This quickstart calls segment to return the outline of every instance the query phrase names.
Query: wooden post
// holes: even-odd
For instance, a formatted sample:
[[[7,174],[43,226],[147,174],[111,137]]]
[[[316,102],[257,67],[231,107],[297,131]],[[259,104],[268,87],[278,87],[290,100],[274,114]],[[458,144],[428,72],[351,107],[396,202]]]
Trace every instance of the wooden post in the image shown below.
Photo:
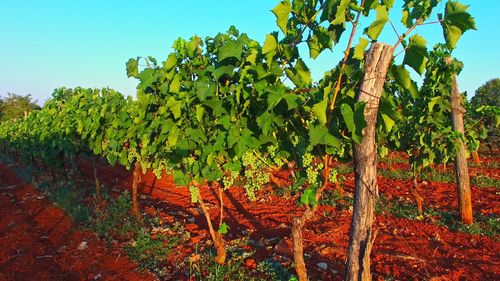
[[[455,161],[455,170],[457,187],[459,211],[461,219],[464,224],[471,225],[473,222],[473,218],[471,198],[470,182],[468,170],[466,151],[465,145],[461,139],[457,139],[458,149]],[[460,133],[464,134],[464,124],[463,117],[465,110],[461,104],[461,97],[459,93],[456,75],[452,75],[452,84],[451,101],[453,130],[457,131]],[[447,65],[451,65],[452,61],[452,57],[448,57],[444,60]]]
[[[354,149],[354,161],[355,183],[354,203],[351,223],[349,247],[347,257],[347,273],[346,280],[371,280],[370,263],[370,255],[372,244],[372,224],[374,217],[374,208],[375,202],[378,196],[377,175],[377,151],[375,133],[379,101],[382,94],[389,65],[392,59],[393,47],[379,42],[374,42],[369,50],[366,57],[364,77],[360,85],[358,100],[366,102],[364,113],[364,117],[366,121],[367,125],[363,130],[363,138],[360,144],[355,144]]]

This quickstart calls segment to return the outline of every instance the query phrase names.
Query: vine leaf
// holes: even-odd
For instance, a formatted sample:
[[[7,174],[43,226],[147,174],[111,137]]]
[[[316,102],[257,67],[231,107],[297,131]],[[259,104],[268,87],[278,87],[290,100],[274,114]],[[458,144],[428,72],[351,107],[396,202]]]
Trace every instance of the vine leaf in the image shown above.
[[[318,27],[314,29],[313,34],[308,40],[307,42],[309,49],[310,56],[312,59],[316,59],[319,55],[320,53],[326,49],[331,49],[332,47],[332,39],[327,28],[320,26],[318,26]]]
[[[327,121],[326,109],[327,107],[328,101],[327,99],[323,99],[323,100],[315,104],[312,109],[314,114],[317,118],[320,123],[320,124],[325,125]]]
[[[296,87],[305,87],[309,86],[312,82],[312,77],[310,72],[307,66],[302,59],[298,59],[296,65],[295,63],[294,67],[285,69],[285,72],[288,77],[294,83]]]
[[[441,24],[443,28],[444,37],[449,48],[454,49],[458,41],[464,32],[471,29],[476,30],[476,26],[474,18],[467,12],[468,6],[459,2],[449,1],[446,3],[444,19],[440,13],[438,16],[441,21]]]
[[[328,145],[330,146],[337,147],[337,148],[341,146],[341,143],[339,139],[329,133],[327,128],[323,125],[318,125],[316,126],[312,125],[309,129],[310,144],[313,146],[320,144]]]
[[[416,34],[409,38],[409,44],[406,50],[405,55],[403,60],[403,64],[405,64],[411,67],[418,73],[422,75],[425,70],[425,66],[427,61],[427,55],[428,57],[426,43],[425,39],[417,34]]]
[[[167,71],[169,71],[173,69],[177,63],[177,57],[174,55],[176,54],[170,53],[166,61],[163,64],[164,69]]]
[[[316,194],[315,188],[310,187],[305,190],[304,191],[300,198],[300,203],[304,205],[307,205],[313,207],[317,205]]]
[[[266,37],[264,44],[262,48],[262,54],[266,56],[266,60],[268,61],[268,65],[276,53],[277,47],[278,47],[278,43],[275,36],[272,34],[267,34]]]
[[[138,75],[138,59],[131,59],[133,58],[129,59],[127,63],[126,62],[127,76],[130,77],[137,77]]]
[[[362,137],[362,128],[366,127],[366,123],[364,119],[364,103],[356,103],[354,109],[348,104],[345,103],[341,105],[341,113],[345,123],[348,129],[351,134],[351,138],[357,143],[361,143]]]
[[[376,18],[374,22],[371,25],[364,29],[364,34],[366,34],[369,38],[376,41],[382,31],[389,18],[388,16],[388,12],[386,6],[382,5],[375,9],[376,13]]]
[[[289,16],[292,10],[292,7],[289,0],[285,0],[283,1],[282,1],[272,9],[272,11],[275,15],[277,19],[276,20],[278,26],[286,36],[287,32],[287,24]]]
[[[394,65],[391,69],[392,74],[394,77],[396,82],[406,90],[407,90],[412,98],[415,99],[418,97],[418,89],[416,83],[411,79],[410,74],[402,65]]]
[[[243,50],[243,42],[240,40],[233,40],[235,41],[230,41],[221,46],[218,53],[219,57],[219,61],[223,61],[227,58],[231,58],[232,57],[237,59],[241,59],[241,57]]]
[[[223,235],[228,233],[228,231],[230,228],[226,223],[222,223],[219,227],[218,231],[220,234],[224,234]]]
[[[364,54],[367,44],[368,46],[369,40],[366,39],[361,37],[359,40],[359,43],[354,47],[353,56],[354,59],[363,60],[364,58]]]

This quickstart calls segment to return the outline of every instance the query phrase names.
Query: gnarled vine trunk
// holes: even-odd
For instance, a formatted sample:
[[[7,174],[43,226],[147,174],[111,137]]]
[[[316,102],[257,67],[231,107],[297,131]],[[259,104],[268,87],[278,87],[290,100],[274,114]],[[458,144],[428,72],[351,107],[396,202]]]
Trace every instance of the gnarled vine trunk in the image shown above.
[[[293,218],[292,225],[292,239],[294,262],[295,266],[295,270],[300,281],[306,281],[308,280],[306,267],[304,259],[303,250],[303,237],[302,232],[305,225],[308,220],[312,218],[317,208],[317,205],[313,206],[314,207],[307,206],[303,214],[299,217]],[[316,201],[319,201],[324,190],[327,186],[330,172],[330,168],[329,163],[330,158],[327,154],[322,161],[324,161],[323,180],[323,185],[317,189],[315,195]]]
[[[474,163],[478,164],[482,162],[481,161],[477,150],[471,152]]]
[[[96,157],[93,157],[92,165],[93,167],[93,173],[95,182],[96,192],[96,199],[98,207],[100,205],[102,201],[101,192],[101,184],[98,176],[97,165],[97,161]]]
[[[200,191],[198,193],[198,200],[203,213],[206,219],[211,237],[214,243],[214,247],[216,248],[217,255],[215,259],[216,263],[220,264],[224,264],[226,257],[226,253],[224,245],[224,241],[220,233],[214,230],[212,222],[208,209],[207,209]],[[220,205],[221,211],[221,223],[222,221],[223,207],[223,203],[222,192],[219,187],[219,198],[221,206]]]
[[[466,148],[464,143],[461,139],[457,139],[458,149],[455,161],[455,170],[457,185],[458,200],[459,206],[459,211],[461,219],[464,224],[471,225],[473,222],[473,217],[471,197],[470,182],[468,171]],[[456,75],[453,75],[452,80],[451,104],[452,110],[452,114],[453,130],[457,131],[463,134],[464,132],[464,124],[463,117],[465,110],[461,104],[461,97],[458,90],[458,86],[456,78]],[[449,56],[446,60],[446,64],[450,65],[453,59]]]
[[[141,168],[139,163],[134,164],[133,177],[131,192],[132,202],[132,213],[137,220],[141,221],[141,214],[139,210],[139,206],[137,196],[138,198],[138,193],[137,188],[138,190],[138,184],[140,183],[141,179]]]
[[[377,196],[378,197],[377,174],[377,150],[375,134],[376,124],[380,98],[382,94],[386,76],[393,52],[393,47],[382,43],[377,42],[373,43],[366,56],[364,76],[359,88],[358,101],[363,101],[366,103],[364,112],[364,116],[367,126],[363,130],[363,137],[361,143],[354,146],[354,161],[355,183],[354,204],[350,232],[350,238],[347,259],[347,271],[346,280],[371,280],[370,263],[370,255],[372,244],[372,224],[374,217],[374,207]]]
[[[414,176],[413,181],[413,185],[414,186],[410,185],[410,193],[414,199],[415,202],[417,206],[418,215],[422,217],[424,213],[423,212],[423,202],[424,200],[420,195],[417,190],[418,190],[419,184],[416,176]]]

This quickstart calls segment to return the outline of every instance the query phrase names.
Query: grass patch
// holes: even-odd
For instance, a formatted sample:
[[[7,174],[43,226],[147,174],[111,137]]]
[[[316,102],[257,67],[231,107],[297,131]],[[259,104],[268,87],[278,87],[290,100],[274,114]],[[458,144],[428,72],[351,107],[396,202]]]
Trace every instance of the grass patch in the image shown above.
[[[320,205],[337,207],[341,210],[345,210],[351,208],[353,205],[353,198],[351,194],[351,196],[347,195],[342,196],[337,190],[325,190],[322,195],[320,199]]]
[[[250,269],[245,266],[245,261],[253,256],[254,251],[245,251],[238,245],[233,245],[226,248],[227,252],[227,260],[229,261],[222,265],[215,263],[214,259],[215,255],[215,251],[206,251],[202,253],[195,252],[192,256],[187,259],[185,263],[189,263],[189,277],[195,280],[217,281],[221,280],[235,280],[262,281],[266,280],[281,281],[295,281],[299,279],[290,273],[289,269],[283,266],[277,261],[271,258],[266,259],[256,264],[254,269]]]
[[[472,225],[468,226],[462,223],[458,215],[451,212],[439,211],[432,208],[424,208],[424,217],[433,217],[435,224],[445,227],[452,231],[491,237],[495,237],[500,235],[500,217],[493,215],[486,216],[481,214],[475,214],[474,217],[475,221]],[[424,218],[418,217],[418,212],[415,204],[413,204],[396,200],[389,200],[385,197],[381,196],[376,205],[375,210],[377,214],[387,213],[399,218],[403,218],[411,220],[420,220]]]
[[[472,186],[483,187],[496,187],[497,189],[500,188],[500,180],[494,179],[486,176],[480,175],[476,176],[471,179],[471,184]]]
[[[468,163],[469,167],[478,168],[489,168],[496,169],[500,168],[500,162],[493,161],[489,162],[485,162],[477,163],[471,161],[471,162]]]
[[[500,217],[493,215],[486,216],[481,214],[474,214],[474,223],[469,226],[461,223],[459,216],[456,214],[448,212],[440,212],[440,220],[438,221],[438,225],[444,226],[453,231],[461,232],[491,237],[497,237],[500,233]]]
[[[90,220],[91,216],[91,212],[89,208],[83,204],[83,200],[85,197],[83,190],[72,183],[63,181],[57,182],[49,181],[45,181],[38,184],[38,188],[46,194],[50,200],[54,202],[54,204],[62,209],[72,218],[75,223],[79,224],[84,223]]]
[[[140,232],[141,224],[129,213],[132,205],[130,194],[125,190],[116,200],[111,199],[104,191],[103,196],[106,201],[106,207],[102,209],[96,209],[95,213],[91,221],[88,225],[90,229],[109,242],[113,241],[117,237],[122,237],[132,233],[135,237]]]

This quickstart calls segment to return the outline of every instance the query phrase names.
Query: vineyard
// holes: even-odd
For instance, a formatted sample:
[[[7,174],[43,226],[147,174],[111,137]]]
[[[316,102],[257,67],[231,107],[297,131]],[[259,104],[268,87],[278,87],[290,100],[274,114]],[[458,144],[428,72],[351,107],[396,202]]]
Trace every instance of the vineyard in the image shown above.
[[[283,0],[272,9],[279,30],[268,34],[261,44],[233,26],[213,37],[178,39],[163,62],[151,57],[135,57],[126,62],[126,74],[138,82],[136,98],[126,97],[113,89],[58,88],[41,108],[0,124],[0,211],[0,233],[7,246],[0,251],[0,280],[31,280],[35,274],[46,280],[271,280],[494,280],[499,278],[500,226],[499,212],[500,162],[498,142],[499,106],[469,102],[459,90],[457,77],[465,66],[453,53],[463,34],[477,28],[466,6],[456,1],[406,0],[399,11],[392,0],[371,1],[339,0]],[[303,53],[316,60],[324,51],[343,52],[343,58],[318,81],[314,81]],[[440,28],[442,42],[430,47],[415,28]],[[394,42],[384,43],[377,40],[384,28],[394,29]],[[406,30],[397,30],[392,21],[400,20]],[[401,19],[390,19],[396,13]],[[63,222],[51,227],[53,221]]]

